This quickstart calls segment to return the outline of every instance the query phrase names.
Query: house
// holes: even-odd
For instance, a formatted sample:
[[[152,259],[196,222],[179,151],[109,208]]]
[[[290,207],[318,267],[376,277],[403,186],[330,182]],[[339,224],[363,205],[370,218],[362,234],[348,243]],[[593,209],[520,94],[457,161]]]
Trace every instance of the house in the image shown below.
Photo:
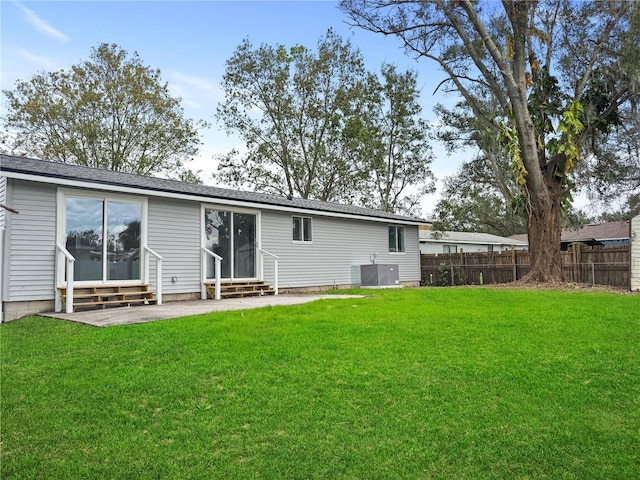
[[[630,222],[630,232],[631,266],[631,285],[630,287],[632,291],[640,291],[640,215],[639,215],[632,218]]]
[[[528,242],[524,241],[507,238],[485,233],[463,232],[447,232],[433,231],[427,228],[421,227],[419,231],[420,245],[420,254],[443,254],[465,252],[500,252],[513,249],[528,249]]]
[[[561,237],[561,250],[566,251],[573,243],[579,243],[590,246],[622,246],[629,245],[629,221],[617,221],[615,222],[609,222],[589,224],[577,229],[563,229]],[[509,238],[527,241],[527,234],[510,236]]]
[[[109,290],[111,296],[99,293],[103,305],[127,298],[127,289],[147,285],[159,302],[219,296],[221,282],[265,281],[275,290],[342,288],[360,284],[360,265],[373,263],[397,265],[400,285],[419,285],[420,269],[418,231],[419,219],[352,206],[281,196],[239,191],[20,157],[0,155],[0,202],[19,212],[0,209],[0,294],[4,321],[41,312],[65,309],[72,312],[75,300]],[[149,297],[144,294],[135,300],[144,304]]]

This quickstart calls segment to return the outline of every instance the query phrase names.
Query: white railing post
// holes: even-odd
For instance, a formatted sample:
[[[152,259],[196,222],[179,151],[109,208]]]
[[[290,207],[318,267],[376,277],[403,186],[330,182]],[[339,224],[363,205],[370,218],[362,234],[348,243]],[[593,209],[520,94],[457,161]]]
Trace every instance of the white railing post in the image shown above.
[[[278,277],[279,279],[278,270],[278,264],[279,260],[278,257],[274,257],[274,273],[275,277],[274,282],[274,295],[278,295]]]
[[[221,296],[221,263],[223,258],[213,252],[205,247],[201,247],[201,299],[203,300],[207,299],[206,283],[207,279],[207,259],[209,255],[215,259],[215,300],[220,300]]]
[[[221,268],[221,262],[222,258],[216,255],[215,260],[215,268],[216,272],[215,281],[215,300],[220,300],[221,298],[221,274],[220,276]]]
[[[201,300],[206,300],[207,298],[206,284],[207,274],[207,255],[204,246],[201,251]]]
[[[62,302],[58,286],[63,283],[62,275],[66,272],[66,290],[65,313],[73,313],[74,287],[74,267],[75,259],[61,244],[56,244],[56,278],[55,305],[55,311],[59,313],[62,309]],[[62,267],[61,262],[61,255],[64,259],[65,263],[65,268]]]
[[[66,275],[67,283],[66,294],[67,292],[66,301],[66,313],[73,313],[74,289],[74,267],[75,259],[70,259],[66,258]]]
[[[264,264],[263,259],[265,254],[271,256],[274,260],[274,295],[278,295],[278,276],[279,278],[278,269],[278,265],[279,257],[265,250],[257,248],[261,255],[260,262],[260,276],[261,276],[260,280],[264,280]]]
[[[162,257],[156,259],[157,284],[156,285],[156,305],[162,305]]]
[[[162,305],[162,263],[163,257],[151,249],[147,246],[144,247],[145,255],[145,264],[143,280],[145,284],[149,284],[149,254],[155,258],[156,262],[156,305]]]

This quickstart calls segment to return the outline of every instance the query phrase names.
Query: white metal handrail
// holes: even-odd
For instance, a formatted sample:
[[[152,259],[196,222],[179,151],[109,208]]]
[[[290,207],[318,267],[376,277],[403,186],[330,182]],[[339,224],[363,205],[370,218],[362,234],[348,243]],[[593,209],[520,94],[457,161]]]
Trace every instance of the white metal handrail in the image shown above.
[[[215,300],[220,300],[221,296],[221,263],[223,258],[205,247],[201,247],[201,299],[204,300],[207,298],[206,286],[207,276],[207,257],[210,256],[214,258],[215,262]]]
[[[274,295],[278,295],[278,267],[279,257],[276,255],[260,248],[257,249],[260,253],[260,266],[261,276],[264,276],[263,271],[264,273],[264,255],[271,256],[274,260]],[[264,278],[261,279],[264,280]]]
[[[147,246],[145,246],[144,249],[147,253],[154,257],[156,261],[156,301],[157,305],[162,305],[162,263],[163,257],[151,249]],[[149,285],[149,255],[145,255],[144,283]]]
[[[55,311],[59,313],[62,309],[62,303],[61,294],[58,288],[63,282],[64,276],[66,272],[66,296],[65,309],[66,313],[73,313],[73,306],[74,294],[73,290],[74,280],[74,267],[75,259],[61,244],[57,243],[56,246],[56,281],[55,304]],[[61,268],[61,255],[64,259],[65,263],[65,268]]]

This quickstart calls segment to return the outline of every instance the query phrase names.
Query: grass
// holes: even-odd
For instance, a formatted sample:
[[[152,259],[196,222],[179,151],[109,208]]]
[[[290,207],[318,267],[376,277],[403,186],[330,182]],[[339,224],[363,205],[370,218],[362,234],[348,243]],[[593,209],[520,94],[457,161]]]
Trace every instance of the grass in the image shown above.
[[[372,298],[324,300],[306,305],[224,313],[101,329],[36,316],[1,325],[1,379],[2,447],[0,475],[3,479],[186,479],[190,478],[343,479],[499,479],[640,479],[640,296],[628,295],[485,289],[430,289],[377,290]]]

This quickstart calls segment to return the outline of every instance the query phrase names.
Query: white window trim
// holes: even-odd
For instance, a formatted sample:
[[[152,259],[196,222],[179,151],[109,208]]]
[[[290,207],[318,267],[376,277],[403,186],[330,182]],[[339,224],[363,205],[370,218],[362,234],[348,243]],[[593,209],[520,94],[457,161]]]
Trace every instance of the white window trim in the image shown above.
[[[455,254],[459,253],[459,248],[457,244],[450,243],[452,244],[443,244],[443,250],[443,254]],[[446,247],[448,247],[449,252],[445,252],[444,249]],[[451,252],[452,247],[456,250],[453,252]]]
[[[262,249],[262,226],[262,211],[253,209],[241,208],[225,204],[205,203],[200,203],[200,230],[201,248],[205,247],[206,243],[206,234],[205,229],[206,217],[205,219],[206,210],[212,210],[225,211],[233,213],[255,215],[256,219],[256,248],[258,251]],[[261,270],[260,255],[257,251],[255,269],[256,277],[244,278],[240,280],[258,280],[262,274]],[[233,263],[233,251],[230,260]],[[223,278],[223,280],[231,280],[231,278]]]
[[[387,225],[387,235],[389,232],[389,228],[396,228],[396,233],[398,229],[402,228],[404,231],[404,251],[388,251],[388,254],[393,256],[394,255],[406,255],[406,230],[404,225]],[[397,243],[397,234],[396,235],[396,245]],[[388,236],[387,238],[387,245],[388,243]]]
[[[66,239],[66,201],[67,197],[96,199],[137,203],[141,203],[141,225],[140,229],[141,243],[140,261],[141,265],[140,279],[126,280],[105,280],[103,275],[103,280],[73,281],[77,285],[117,285],[127,284],[136,285],[142,283],[144,278],[145,258],[147,254],[145,248],[148,244],[147,228],[148,226],[148,197],[114,194],[104,191],[80,190],[61,188],[57,188],[57,203],[56,213],[57,233],[57,242],[61,245],[65,245]]]
[[[291,215],[291,226],[292,244],[307,245],[313,244],[314,233],[313,232],[314,228],[313,227],[313,217],[301,215]],[[303,238],[302,240],[297,240],[293,239],[293,224],[294,218],[298,218],[302,219],[301,229],[301,233]],[[309,219],[311,227],[311,240],[304,240],[304,219]]]

